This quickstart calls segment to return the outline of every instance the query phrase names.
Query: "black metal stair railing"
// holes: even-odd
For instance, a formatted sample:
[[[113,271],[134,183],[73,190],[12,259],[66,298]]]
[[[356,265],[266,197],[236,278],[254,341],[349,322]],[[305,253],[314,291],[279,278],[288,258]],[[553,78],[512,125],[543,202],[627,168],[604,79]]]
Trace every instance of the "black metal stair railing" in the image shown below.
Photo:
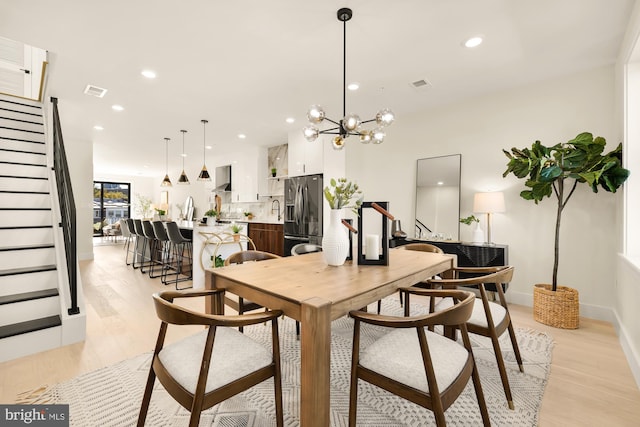
[[[77,259],[76,230],[76,211],[69,171],[63,140],[62,132],[57,105],[57,98],[51,97],[53,108],[53,143],[54,165],[61,216],[61,221],[60,225],[63,231],[67,269],[69,281],[71,302],[71,307],[67,310],[70,315],[79,313],[77,290],[77,269],[76,265]]]

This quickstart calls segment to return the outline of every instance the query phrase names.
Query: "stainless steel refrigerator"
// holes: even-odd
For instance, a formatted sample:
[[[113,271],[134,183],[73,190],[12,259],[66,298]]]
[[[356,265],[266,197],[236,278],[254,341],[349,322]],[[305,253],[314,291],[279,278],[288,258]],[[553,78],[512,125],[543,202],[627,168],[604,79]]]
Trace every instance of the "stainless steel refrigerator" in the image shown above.
[[[284,245],[284,252],[285,256],[291,255],[291,248],[297,244],[304,243],[321,244],[323,231],[323,174],[318,174],[289,178],[285,180],[285,190]]]

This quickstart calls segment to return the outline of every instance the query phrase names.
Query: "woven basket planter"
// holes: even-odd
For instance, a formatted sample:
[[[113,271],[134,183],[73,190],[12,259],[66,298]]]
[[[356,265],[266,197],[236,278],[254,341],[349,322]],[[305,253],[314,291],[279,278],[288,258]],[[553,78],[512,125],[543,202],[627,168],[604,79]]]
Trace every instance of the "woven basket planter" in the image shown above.
[[[534,316],[534,320],[553,327],[565,329],[577,329],[579,325],[579,298],[578,291],[572,288],[562,286],[558,286],[555,292],[551,290],[552,286],[547,284],[536,284],[534,287],[534,300],[533,304]]]

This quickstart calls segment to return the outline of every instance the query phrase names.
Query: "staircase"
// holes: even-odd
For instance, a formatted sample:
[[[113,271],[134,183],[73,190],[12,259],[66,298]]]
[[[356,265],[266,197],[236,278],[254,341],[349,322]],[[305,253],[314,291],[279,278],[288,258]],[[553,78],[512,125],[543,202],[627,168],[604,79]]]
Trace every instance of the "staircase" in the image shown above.
[[[66,315],[63,287],[69,284],[60,273],[56,244],[64,245],[61,240],[56,238],[59,228],[52,208],[57,201],[52,192],[51,169],[47,167],[47,149],[42,104],[34,101],[0,95],[0,362],[60,346],[69,340],[63,332],[63,322]]]

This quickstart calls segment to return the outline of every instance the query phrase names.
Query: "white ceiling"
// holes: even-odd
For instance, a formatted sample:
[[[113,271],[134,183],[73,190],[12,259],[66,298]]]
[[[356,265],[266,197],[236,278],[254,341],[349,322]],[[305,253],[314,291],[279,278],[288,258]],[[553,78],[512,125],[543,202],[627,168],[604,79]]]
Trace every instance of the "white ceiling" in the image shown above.
[[[267,146],[285,143],[288,131],[304,127],[309,104],[323,104],[329,117],[339,119],[342,113],[342,25],[335,16],[340,7],[352,7],[355,16],[347,25],[347,80],[360,82],[360,90],[347,94],[347,109],[369,120],[381,106],[393,109],[400,124],[405,115],[484,94],[614,63],[634,1],[628,0],[333,0],[314,1],[288,0],[183,1],[151,0],[74,1],[70,0],[1,0],[0,5],[0,35],[50,51],[49,95],[58,97],[65,138],[94,143],[94,170],[96,175],[113,174],[163,176],[165,165],[163,137],[171,137],[169,161],[177,181],[181,159],[181,129],[186,129],[187,175],[194,180],[202,164],[203,134],[201,119],[208,119],[206,143],[214,148],[207,152],[207,163],[213,163],[216,151],[240,152],[247,143]],[[465,38],[482,33],[486,41],[479,47],[471,50],[460,47]],[[82,94],[87,83],[108,89],[106,96],[101,99]],[[409,83],[423,78],[433,85],[417,91]],[[140,75],[141,69],[154,69],[159,77],[150,81]],[[110,108],[117,103],[126,109],[118,114]],[[284,123],[286,117],[295,117],[295,124]],[[239,132],[248,135],[244,140],[237,139]],[[92,129],[98,124],[104,127],[103,132]]]

